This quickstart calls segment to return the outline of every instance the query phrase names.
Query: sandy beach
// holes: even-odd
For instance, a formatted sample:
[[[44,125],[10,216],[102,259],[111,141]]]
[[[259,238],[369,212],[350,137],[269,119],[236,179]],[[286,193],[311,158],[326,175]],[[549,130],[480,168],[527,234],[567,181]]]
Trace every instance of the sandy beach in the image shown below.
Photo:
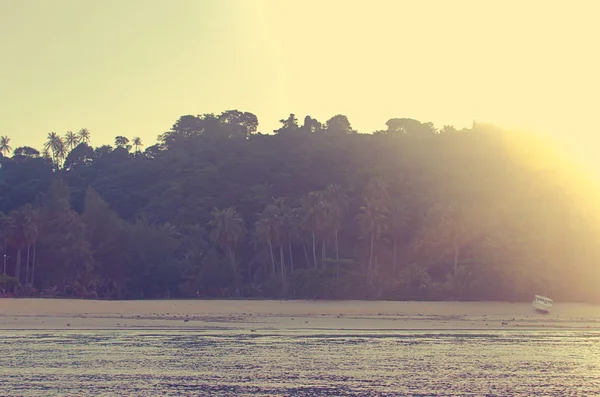
[[[57,299],[0,299],[0,330],[133,329],[151,329],[246,330],[250,331],[269,330],[436,330],[545,329],[580,329],[600,330],[600,306],[575,303],[556,303],[551,314],[536,313],[528,303],[482,302],[400,302],[378,301],[272,301],[204,300],[119,301],[67,300]]]

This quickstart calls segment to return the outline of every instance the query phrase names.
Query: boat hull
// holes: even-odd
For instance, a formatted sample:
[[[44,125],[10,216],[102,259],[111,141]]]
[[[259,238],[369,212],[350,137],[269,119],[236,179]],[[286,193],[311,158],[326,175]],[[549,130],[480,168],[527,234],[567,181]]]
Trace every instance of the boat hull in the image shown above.
[[[537,307],[534,305],[532,305],[534,309],[535,310],[540,313],[547,314],[551,311],[550,310],[549,308]]]

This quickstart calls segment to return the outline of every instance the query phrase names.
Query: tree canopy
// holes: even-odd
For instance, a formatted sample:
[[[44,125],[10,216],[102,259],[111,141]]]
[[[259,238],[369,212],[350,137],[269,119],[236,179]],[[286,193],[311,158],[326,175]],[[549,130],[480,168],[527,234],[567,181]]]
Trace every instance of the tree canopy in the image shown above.
[[[446,125],[441,128],[409,118],[389,118],[386,128],[372,133],[358,133],[345,115],[339,114],[322,123],[307,115],[300,123],[294,113],[281,119],[281,127],[268,135],[258,132],[258,119],[253,113],[229,110],[221,114],[183,115],[153,144],[144,145],[139,137],[116,136],[113,145],[90,147],[90,130],[69,131],[63,136],[51,131],[41,151],[28,146],[12,149],[8,135],[0,138],[0,246],[3,256],[0,290],[21,295],[59,295],[114,299],[216,297],[321,298],[325,299],[514,300],[530,299],[533,294],[547,294],[558,300],[599,301],[600,222],[591,187],[574,182],[573,172],[540,142],[480,122],[462,130]]]

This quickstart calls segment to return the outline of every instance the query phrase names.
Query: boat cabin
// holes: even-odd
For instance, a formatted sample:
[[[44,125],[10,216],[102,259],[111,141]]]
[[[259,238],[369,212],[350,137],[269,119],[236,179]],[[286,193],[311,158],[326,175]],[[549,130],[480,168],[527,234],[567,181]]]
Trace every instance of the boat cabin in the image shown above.
[[[535,295],[534,300],[534,302],[541,303],[539,304],[550,306],[553,304],[553,300],[549,298],[543,296]]]
[[[535,295],[532,304],[533,308],[538,311],[544,313],[549,313],[550,309],[551,308],[553,304],[553,300],[547,297],[538,295]]]

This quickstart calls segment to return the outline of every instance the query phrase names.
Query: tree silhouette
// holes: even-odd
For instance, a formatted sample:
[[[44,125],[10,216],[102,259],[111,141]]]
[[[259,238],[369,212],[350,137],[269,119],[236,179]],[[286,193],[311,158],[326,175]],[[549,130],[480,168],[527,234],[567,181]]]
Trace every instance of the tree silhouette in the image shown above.
[[[334,244],[336,257],[336,272],[339,276],[339,233],[342,227],[342,223],[346,216],[349,209],[349,203],[348,198],[343,189],[340,185],[328,185],[324,192],[325,206],[325,210],[328,214],[326,217],[329,222],[330,229],[333,233]]]
[[[10,153],[12,151],[12,147],[10,145],[10,138],[6,136],[2,136],[1,138],[0,136],[0,154],[6,155]]]
[[[244,221],[234,208],[230,207],[222,210],[216,209],[212,211],[213,220],[209,222],[209,227],[211,228],[210,237],[211,241],[226,251],[232,264],[235,264],[235,250],[238,244],[242,241],[246,234],[246,229],[244,225]]]
[[[2,249],[3,271],[2,275],[6,275],[6,265],[7,245],[9,240],[8,236],[9,230],[9,218],[0,211],[0,246]]]
[[[240,110],[228,110],[219,114],[183,115],[147,149],[138,138],[117,137],[115,145],[89,146],[90,134],[86,129],[62,138],[53,132],[47,135],[43,155],[30,145],[11,149],[8,137],[4,137],[0,157],[0,213],[8,214],[0,224],[0,248],[5,255],[7,276],[0,279],[3,287],[18,294],[38,290],[47,295],[114,299],[215,297],[236,296],[274,298],[411,299],[528,300],[532,293],[550,293],[558,300],[600,301],[596,261],[600,254],[600,222],[596,210],[600,192],[591,182],[573,176],[579,171],[544,148],[548,144],[482,123],[459,129],[445,124],[439,131],[432,123],[406,118],[392,118],[373,134],[356,132],[347,116],[335,115],[323,124],[310,116],[285,113],[275,134],[259,133],[257,116]],[[246,226],[252,226],[251,238],[247,238]],[[13,277],[18,268],[20,286]]]
[[[381,238],[387,227],[387,219],[386,215],[387,211],[381,204],[374,200],[368,200],[364,206],[360,207],[359,212],[356,217],[356,221],[358,222],[360,231],[364,236],[368,236],[370,245],[369,254],[369,259],[367,275],[369,284],[373,282],[374,271],[373,264],[375,241]]]
[[[393,261],[392,274],[396,277],[397,271],[397,252],[398,240],[404,233],[409,219],[406,204],[397,201],[392,204],[390,209],[388,212],[388,232],[391,236],[393,249]]]
[[[115,146],[119,148],[127,149],[129,144],[129,139],[123,136],[119,136],[115,137]]]
[[[47,139],[44,145],[44,149],[45,153],[51,153],[52,158],[53,162],[57,168],[60,168],[60,165],[67,154],[65,145],[62,139],[56,132],[51,132],[47,134]]]
[[[285,208],[281,200],[267,206],[256,223],[256,233],[260,240],[267,243],[269,248],[273,273],[275,273],[276,266],[274,256],[274,247],[279,247],[279,253],[280,273],[284,297],[286,294],[286,270],[284,249],[286,236],[286,229]]]
[[[28,207],[22,207],[11,212],[8,222],[8,233],[7,237],[10,244],[16,251],[16,264],[14,276],[20,283],[21,277],[22,255],[22,250],[27,248],[35,239],[37,232],[32,216],[31,209]]]
[[[317,267],[318,265],[316,253],[316,234],[323,228],[326,214],[324,204],[322,192],[310,192],[308,196],[302,198],[302,209],[303,211],[301,225],[303,229],[311,235],[314,266]]]
[[[137,154],[139,150],[137,150],[143,146],[143,145],[142,141],[140,137],[134,137],[132,141],[133,144],[135,149],[135,151]]]
[[[80,137],[72,131],[67,131],[64,138],[64,143],[69,150],[71,150],[78,145],[80,141]]]
[[[40,152],[32,147],[25,146],[23,147],[19,147],[14,150],[13,155],[13,156],[17,158],[21,157],[26,158],[36,158],[40,156]]]
[[[91,136],[91,134],[89,130],[85,128],[83,128],[79,130],[77,134],[78,140],[81,143],[85,143],[89,144]]]
[[[337,115],[329,119],[326,123],[326,133],[329,135],[339,135],[352,134],[357,132],[351,127],[348,117],[344,115]]]
[[[232,136],[239,136],[247,138],[248,137],[257,130],[258,124],[258,119],[254,114],[247,112],[242,112],[235,110],[228,110],[221,114],[218,119],[223,124],[231,127]]]

